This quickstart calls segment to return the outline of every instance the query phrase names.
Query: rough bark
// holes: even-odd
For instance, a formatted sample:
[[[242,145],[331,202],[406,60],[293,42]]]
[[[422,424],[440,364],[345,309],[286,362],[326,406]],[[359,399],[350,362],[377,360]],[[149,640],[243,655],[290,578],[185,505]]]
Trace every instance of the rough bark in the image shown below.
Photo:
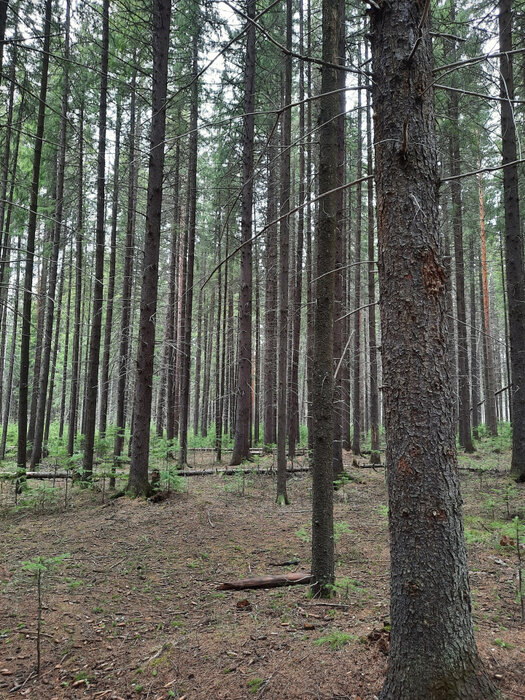
[[[447,321],[447,288],[439,220],[438,197],[439,182],[432,89],[432,53],[426,4],[415,0],[394,0],[371,11],[373,98],[375,113],[375,139],[383,377],[387,447],[391,573],[391,644],[387,676],[379,698],[383,700],[438,700],[495,698],[497,694],[482,671],[474,639],[455,443],[454,399],[449,368]]]
[[[97,157],[97,192],[95,246],[95,264],[93,286],[90,338],[85,390],[85,417],[83,467],[85,478],[89,479],[93,469],[95,431],[98,390],[98,380],[102,326],[102,318],[104,278],[105,218],[105,170],[107,115],[109,38],[109,0],[103,0],[102,13],[102,41],[98,125],[99,131]]]
[[[264,445],[272,445],[276,443],[276,394],[277,336],[276,332],[277,324],[277,224],[268,228],[265,244],[265,326],[264,336],[265,340],[264,365],[264,405],[263,410],[264,432]],[[278,172],[275,166],[277,149],[271,138],[268,149],[268,168],[267,205],[266,218],[268,223],[277,219],[277,180]]]
[[[138,135],[136,108],[136,76],[134,72],[131,84],[129,140],[128,185],[126,232],[121,304],[120,342],[118,361],[118,374],[116,426],[113,451],[115,463],[120,458],[124,445],[126,418],[126,411],[128,384],[128,368],[131,339],[131,318],[135,235],[136,213],[136,204],[138,181],[138,165],[136,161],[136,142]]]
[[[121,94],[117,98],[117,105],[115,131],[115,146],[113,180],[113,195],[111,219],[110,250],[110,255],[107,298],[106,303],[106,315],[104,333],[104,344],[100,384],[100,401],[99,434],[102,439],[106,435],[110,377],[110,360],[115,288],[117,243],[118,212],[119,206],[120,176],[119,168],[120,162],[120,135],[122,124]]]
[[[525,298],[525,276],[523,264],[523,243],[521,233],[518,170],[516,165],[506,165],[517,160],[516,129],[512,102],[514,94],[512,55],[506,53],[500,59],[501,93],[501,122],[503,169],[505,223],[506,284],[508,303],[511,375],[512,445],[511,474],[516,481],[525,483],[525,354],[522,350],[525,346],[525,313],[523,313],[523,302]],[[500,52],[512,51],[512,0],[499,0],[499,24]]]
[[[180,340],[183,349],[181,375],[180,413],[180,448],[179,463],[184,466],[187,462],[190,376],[191,360],[192,317],[193,299],[194,258],[196,227],[197,171],[198,143],[198,133],[197,129],[198,117],[198,47],[200,28],[195,26],[193,41],[192,73],[194,77],[191,94],[189,152],[188,179],[188,224],[187,228],[188,240],[186,264],[184,314],[184,332]]]
[[[23,301],[21,335],[19,380],[18,431],[17,467],[22,479],[26,469],[27,453],[27,430],[28,388],[30,357],[31,315],[34,260],[40,173],[44,130],[48,76],[52,0],[46,0],[44,26],[45,30],[42,63],[39,102],[34,151],[30,204],[30,209],[26,245],[26,260],[23,287]]]
[[[62,87],[60,128],[56,183],[52,249],[49,264],[49,275],[46,293],[42,357],[40,376],[38,384],[39,389],[35,425],[35,430],[31,462],[31,468],[35,469],[42,457],[47,395],[52,346],[53,328],[55,317],[55,303],[58,269],[58,259],[60,250],[64,196],[67,132],[69,81],[69,48],[70,6],[69,1],[66,6],[65,38],[63,88]]]
[[[376,272],[374,235],[375,237],[375,225],[373,193],[374,186],[372,178],[367,184],[368,261],[368,318],[369,358],[369,407],[371,442],[370,464],[380,464],[379,415],[378,366],[377,343],[376,314]],[[371,84],[368,84],[366,104],[367,160],[367,172],[369,176],[373,175],[373,167],[372,158],[373,154],[372,143],[371,110],[371,96],[370,92]]]
[[[353,354],[353,388],[352,401],[353,405],[352,418],[353,427],[352,444],[352,452],[356,455],[361,455],[361,437],[362,423],[361,400],[361,381],[362,377],[361,364],[361,340],[362,312],[359,310],[361,306],[361,263],[362,227],[362,187],[360,181],[356,189],[356,197],[355,250],[354,297],[354,331]],[[361,90],[358,90],[357,154],[357,179],[361,180],[362,174],[362,105]],[[359,75],[359,86],[361,86],[361,75]]]
[[[77,431],[80,375],[80,339],[82,323],[83,277],[83,208],[84,204],[83,191],[83,162],[84,156],[83,152],[84,140],[84,105],[82,100],[80,110],[78,132],[79,143],[78,148],[77,195],[78,193],[77,207],[75,266],[75,304],[74,327],[72,347],[71,384],[68,427],[68,454],[73,456],[74,448],[74,443]]]
[[[278,359],[277,394],[277,495],[276,499],[279,504],[289,504],[286,484],[286,466],[287,462],[286,449],[288,417],[287,410],[288,368],[288,338],[289,268],[290,218],[288,214],[291,207],[291,159],[290,154],[291,132],[291,109],[285,109],[282,122],[281,143],[282,148],[281,161],[280,214],[283,218],[280,225],[279,237],[280,245],[279,270]],[[291,55],[287,54],[284,58],[284,85],[283,96],[285,105],[289,105],[291,101],[292,77],[292,64]],[[292,44],[292,0],[286,0],[286,46],[291,52]]]
[[[250,440],[250,429],[252,413],[252,248],[251,242],[252,232],[254,141],[255,67],[256,41],[254,24],[249,23],[247,33],[244,84],[244,112],[242,174],[243,185],[241,200],[241,242],[245,244],[241,252],[241,274],[238,317],[239,321],[237,393],[235,429],[235,440],[231,462],[232,466],[240,464],[243,460],[249,458]],[[247,0],[247,16],[253,19],[255,15],[255,0]]]
[[[134,400],[134,428],[129,479],[126,490],[134,496],[149,495],[151,488],[148,478],[149,453],[155,343],[155,320],[157,308],[159,252],[160,248],[162,203],[165,149],[166,96],[167,92],[169,36],[171,12],[171,0],[155,0],[153,4],[153,66],[152,111],[150,140],[145,239],[136,372]]]
[[[331,596],[334,579],[333,492],[333,356],[335,268],[336,252],[338,199],[336,192],[324,198],[319,210],[316,234],[316,292],[313,355],[312,438],[312,593],[317,596]],[[342,18],[341,14],[342,4],[337,0],[323,0],[322,13],[323,38],[322,55],[323,59],[320,110],[319,195],[335,189],[337,182],[337,166],[339,158],[338,138],[339,130],[336,118],[339,111],[339,99],[336,92],[339,82],[339,71],[330,65],[338,62],[338,52]]]
[[[480,214],[481,274],[483,309],[483,342],[485,366],[486,387],[485,398],[485,419],[489,434],[496,437],[498,433],[495,391],[493,345],[490,317],[490,302],[488,282],[486,239],[485,223],[484,200],[481,172],[478,177],[479,208]]]

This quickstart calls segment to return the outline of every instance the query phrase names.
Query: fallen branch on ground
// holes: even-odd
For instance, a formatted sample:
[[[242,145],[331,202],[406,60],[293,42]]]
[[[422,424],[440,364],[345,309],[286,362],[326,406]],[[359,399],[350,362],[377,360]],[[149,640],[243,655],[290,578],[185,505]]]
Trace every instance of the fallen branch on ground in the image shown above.
[[[278,587],[288,585],[307,584],[311,582],[311,574],[307,572],[299,572],[289,574],[270,576],[263,576],[229,582],[225,582],[218,586],[218,590],[237,590]]]

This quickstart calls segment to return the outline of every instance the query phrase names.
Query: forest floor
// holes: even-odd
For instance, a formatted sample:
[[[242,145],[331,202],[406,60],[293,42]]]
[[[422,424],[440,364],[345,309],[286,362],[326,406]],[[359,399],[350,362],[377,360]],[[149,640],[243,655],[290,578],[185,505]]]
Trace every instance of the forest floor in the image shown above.
[[[121,698],[209,700],[274,699],[374,699],[381,688],[387,666],[389,605],[389,560],[384,470],[348,468],[353,478],[335,493],[338,581],[334,598],[326,603],[309,599],[307,586],[229,592],[217,589],[222,582],[251,576],[309,570],[311,481],[307,474],[295,475],[287,482],[292,505],[280,508],[275,504],[275,477],[266,475],[194,477],[186,479],[186,490],[158,503],[122,498],[108,501],[101,492],[75,488],[66,509],[45,494],[44,486],[30,508],[1,507],[0,578],[0,698],[24,696],[38,700],[89,698],[111,700]],[[477,642],[488,673],[510,700],[525,698],[525,632],[517,591],[517,549],[503,538],[512,539],[515,512],[524,519],[525,487],[511,485],[504,475],[466,471],[461,473]],[[70,556],[42,573],[43,624],[41,674],[36,677],[37,594],[34,575],[23,564],[37,556],[55,557],[66,553]],[[475,459],[462,458],[463,466],[508,467],[508,454],[487,459],[479,453]]]

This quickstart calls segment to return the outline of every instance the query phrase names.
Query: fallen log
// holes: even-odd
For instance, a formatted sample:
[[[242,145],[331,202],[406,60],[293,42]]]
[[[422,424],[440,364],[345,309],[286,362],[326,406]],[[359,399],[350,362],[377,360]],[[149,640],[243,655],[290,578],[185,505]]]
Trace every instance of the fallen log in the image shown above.
[[[238,580],[237,581],[225,582],[218,586],[218,590],[242,590],[247,589],[270,588],[288,585],[309,584],[312,579],[311,574],[307,572],[295,572],[297,573],[264,576]]]
[[[271,474],[275,474],[275,470],[269,469],[247,468],[211,468],[209,469],[189,469],[178,471],[177,475],[182,477],[212,475],[261,474],[259,475]],[[25,479],[36,479],[40,480],[53,479],[71,479],[76,473],[72,471],[67,472],[61,471],[39,471],[33,472],[29,471],[25,473]],[[294,467],[287,469],[287,473],[306,473],[310,471],[310,467]],[[0,472],[0,479],[9,480],[14,480],[18,477],[15,472]],[[107,472],[101,476],[94,471],[91,480],[95,481],[111,475]],[[124,478],[128,476],[128,471],[116,471],[114,475],[118,478]]]

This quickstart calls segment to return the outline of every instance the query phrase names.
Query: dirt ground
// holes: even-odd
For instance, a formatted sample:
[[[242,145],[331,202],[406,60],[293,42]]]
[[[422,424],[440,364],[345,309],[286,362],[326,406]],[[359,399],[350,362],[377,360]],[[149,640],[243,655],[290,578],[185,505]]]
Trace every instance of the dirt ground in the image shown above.
[[[122,498],[110,500],[99,491],[74,489],[67,507],[44,494],[31,507],[15,511],[4,506],[1,512],[0,571],[0,698],[23,696],[36,699],[121,698],[209,700],[274,699],[372,699],[379,694],[387,665],[389,563],[386,497],[383,471],[349,469],[354,478],[335,494],[338,584],[335,597],[328,604],[309,600],[307,586],[229,592],[217,590],[221,582],[253,576],[310,569],[310,477],[301,473],[289,479],[290,507],[276,506],[274,476],[251,474],[246,477],[205,476],[186,479],[186,490],[158,503]],[[489,674],[510,700],[525,698],[525,633],[517,592],[518,561],[516,547],[501,538],[511,539],[511,517],[517,512],[523,519],[525,489],[509,487],[503,476],[462,472],[462,480],[477,643]],[[43,573],[42,663],[39,678],[34,673],[36,661],[37,595],[34,575],[22,565],[36,556],[53,557],[66,553],[70,556]]]

